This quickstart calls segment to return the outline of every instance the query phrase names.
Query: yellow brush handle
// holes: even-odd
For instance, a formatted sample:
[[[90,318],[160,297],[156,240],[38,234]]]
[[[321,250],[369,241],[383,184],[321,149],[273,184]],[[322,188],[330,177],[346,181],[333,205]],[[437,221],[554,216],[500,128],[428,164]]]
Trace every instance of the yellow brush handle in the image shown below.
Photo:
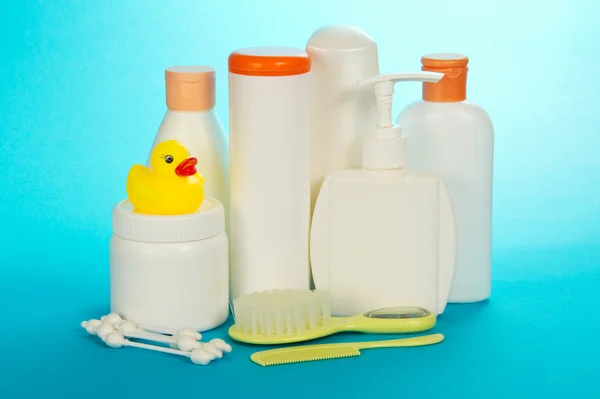
[[[351,317],[337,318],[333,318],[332,321],[338,331],[349,331],[367,333],[406,333],[426,331],[434,327],[436,323],[436,315],[428,312],[427,316],[414,318],[381,318],[367,317],[364,315],[359,315]]]
[[[367,349],[397,347],[401,347],[422,346],[434,344],[444,341],[444,336],[441,334],[429,334],[431,335],[426,335],[415,337],[399,339],[368,342],[360,342],[349,344],[360,350]]]

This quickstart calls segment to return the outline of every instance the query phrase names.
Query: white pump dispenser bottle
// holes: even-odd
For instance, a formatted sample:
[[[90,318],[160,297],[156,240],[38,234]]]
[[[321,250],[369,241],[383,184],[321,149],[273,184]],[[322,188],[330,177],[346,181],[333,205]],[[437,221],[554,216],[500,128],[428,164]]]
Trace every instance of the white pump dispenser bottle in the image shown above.
[[[419,81],[438,82],[444,75],[433,71],[373,76],[357,83],[361,86],[374,84],[378,111],[378,125],[371,128],[363,143],[363,168],[332,172],[325,179],[316,202],[311,231],[311,264],[316,288],[330,291],[333,311],[336,316],[348,316],[380,308],[399,306],[419,306],[440,315],[445,309],[453,279],[456,254],[456,238],[453,208],[444,182],[434,174],[426,172],[412,172],[404,169],[406,148],[401,126],[390,123],[394,83],[400,81]]]
[[[422,99],[414,102],[402,110],[397,120],[404,128],[408,146],[408,167],[413,170],[439,173],[446,183],[452,200],[456,218],[458,243],[456,271],[449,303],[468,303],[486,300],[491,296],[492,260],[492,202],[493,186],[494,130],[490,115],[481,107],[467,99],[467,79],[469,58],[465,55],[452,53],[427,54],[421,59],[423,71],[443,72],[445,77],[436,84],[423,83]]]

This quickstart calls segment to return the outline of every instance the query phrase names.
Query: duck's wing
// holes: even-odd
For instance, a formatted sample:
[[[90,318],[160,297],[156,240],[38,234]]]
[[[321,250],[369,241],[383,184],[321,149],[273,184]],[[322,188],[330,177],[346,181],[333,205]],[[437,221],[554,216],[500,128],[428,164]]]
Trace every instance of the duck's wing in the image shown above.
[[[129,172],[127,180],[127,193],[131,200],[137,203],[151,203],[156,201],[157,195],[160,191],[160,188],[149,169],[141,165],[134,165]]]

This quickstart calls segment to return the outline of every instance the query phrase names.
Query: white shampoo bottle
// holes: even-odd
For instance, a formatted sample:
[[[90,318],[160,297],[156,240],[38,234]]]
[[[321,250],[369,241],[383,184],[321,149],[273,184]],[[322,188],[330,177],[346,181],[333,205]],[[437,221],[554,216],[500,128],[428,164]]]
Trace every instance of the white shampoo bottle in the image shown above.
[[[227,136],[215,111],[215,69],[207,66],[176,66],[165,69],[166,89],[166,100],[167,110],[154,141],[152,149],[158,144],[167,140],[176,140],[182,143],[198,161],[197,169],[205,178],[204,188],[206,197],[214,197],[223,204],[225,211],[225,231],[229,235],[229,154]]]
[[[361,168],[361,149],[364,132],[375,123],[376,109],[373,91],[356,85],[357,81],[379,73],[377,44],[365,31],[352,26],[332,25],[323,27],[313,33],[306,46],[306,50],[311,60],[311,213],[314,208],[318,193],[326,174],[337,170]]]
[[[456,241],[453,208],[444,183],[435,173],[405,171],[405,140],[400,126],[391,124],[391,107],[395,81],[438,81],[444,74],[428,72],[376,76],[363,80],[360,85],[375,85],[379,118],[378,125],[371,128],[363,143],[363,168],[332,172],[325,179],[316,202],[311,231],[311,262],[316,289],[328,290],[331,294],[333,315],[348,316],[376,309],[397,306],[418,306],[441,315],[445,309],[453,278],[455,263]]]
[[[407,167],[417,171],[429,171],[439,173],[445,181],[452,199],[456,216],[458,245],[456,272],[449,302],[454,303],[465,303],[486,300],[491,294],[492,199],[494,131],[490,118],[484,109],[467,100],[466,87],[468,57],[458,54],[434,54],[422,57],[423,71],[444,72],[444,78],[437,84],[423,83],[423,99],[408,106],[399,115],[397,122],[403,126],[408,148]]]

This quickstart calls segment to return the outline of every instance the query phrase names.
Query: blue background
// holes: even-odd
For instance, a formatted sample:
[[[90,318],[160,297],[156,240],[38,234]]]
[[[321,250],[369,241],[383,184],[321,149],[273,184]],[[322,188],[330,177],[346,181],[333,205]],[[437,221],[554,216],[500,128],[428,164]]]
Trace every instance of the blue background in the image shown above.
[[[600,267],[600,84],[597,78],[600,61],[600,5],[594,1],[347,1],[117,1],[12,1],[0,3],[0,343],[0,397],[139,397],[243,395],[247,397],[289,396],[378,397],[600,397],[597,381],[600,351],[598,343]],[[354,24],[364,29],[379,43],[381,72],[417,70],[421,54],[433,52],[463,52],[470,57],[468,96],[488,110],[496,128],[494,214],[494,278],[492,299],[482,304],[450,306],[433,331],[445,333],[446,342],[432,347],[365,351],[360,358],[263,368],[248,361],[251,348],[235,344],[233,354],[206,367],[195,367],[186,359],[127,348],[118,350],[105,347],[79,327],[79,322],[109,312],[108,251],[112,205],[125,197],[125,176],[131,164],[144,162],[165,110],[163,68],[180,64],[208,64],[217,68],[217,109],[224,126],[228,127],[226,63],[229,52],[244,46],[283,45],[302,47],[319,26],[337,23]],[[395,101],[395,111],[419,96],[419,85],[403,85]],[[346,335],[323,340],[329,342],[383,338],[376,336]],[[225,337],[228,324],[204,336]]]

